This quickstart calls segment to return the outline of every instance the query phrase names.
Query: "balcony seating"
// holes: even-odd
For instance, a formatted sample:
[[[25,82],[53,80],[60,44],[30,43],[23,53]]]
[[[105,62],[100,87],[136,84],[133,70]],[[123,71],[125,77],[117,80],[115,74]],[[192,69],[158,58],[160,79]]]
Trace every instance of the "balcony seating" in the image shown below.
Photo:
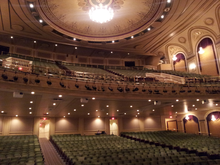
[[[133,139],[133,138],[138,139],[141,141],[148,141],[149,143],[156,144],[163,146],[167,146],[171,148],[175,148],[181,151],[182,150],[186,151],[189,153],[195,153],[198,155],[206,155],[210,158],[219,158],[220,160],[220,138],[211,137],[199,135],[191,134],[180,133],[169,131],[160,131],[156,132],[149,132],[129,133],[122,133],[122,136]]]
[[[36,135],[23,135],[21,136],[0,136],[0,164],[3,165],[36,165],[34,164],[40,165],[44,165],[44,159],[41,150],[40,145],[38,139]]]
[[[174,149],[170,149],[167,147],[163,148],[162,146],[153,145],[141,142],[112,135],[89,136],[63,135],[54,135],[56,136],[51,136],[51,140],[58,152],[64,160],[68,165],[131,165],[174,165],[181,164],[179,165],[192,164],[219,164],[218,160],[210,160],[205,156],[198,156],[194,153],[189,154],[184,151],[179,152]]]

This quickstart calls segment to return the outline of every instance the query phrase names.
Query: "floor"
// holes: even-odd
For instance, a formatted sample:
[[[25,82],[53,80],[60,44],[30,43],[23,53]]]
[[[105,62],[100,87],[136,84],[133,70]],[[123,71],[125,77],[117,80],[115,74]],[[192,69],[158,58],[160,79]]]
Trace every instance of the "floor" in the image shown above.
[[[50,141],[45,138],[40,138],[39,140],[43,155],[44,155],[45,163],[45,165],[65,165],[65,164],[58,154],[53,146]]]

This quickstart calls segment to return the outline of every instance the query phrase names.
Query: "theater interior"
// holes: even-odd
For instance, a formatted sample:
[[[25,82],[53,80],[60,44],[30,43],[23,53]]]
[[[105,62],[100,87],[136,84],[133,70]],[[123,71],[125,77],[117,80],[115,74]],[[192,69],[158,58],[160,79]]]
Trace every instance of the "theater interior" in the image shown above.
[[[220,164],[220,61],[220,0],[90,0],[0,0],[0,165],[7,165],[118,165],[194,165]]]

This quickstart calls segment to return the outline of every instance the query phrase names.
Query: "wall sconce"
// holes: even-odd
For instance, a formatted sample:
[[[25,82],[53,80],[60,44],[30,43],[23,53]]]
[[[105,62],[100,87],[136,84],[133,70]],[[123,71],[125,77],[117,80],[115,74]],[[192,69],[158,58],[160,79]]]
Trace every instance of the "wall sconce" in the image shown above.
[[[189,120],[189,116],[187,114],[185,118],[187,120]]]
[[[199,47],[199,51],[198,52],[199,54],[203,54],[205,52],[203,48],[201,47]]]
[[[175,56],[174,54],[172,60],[175,61],[177,60],[176,54]]]
[[[216,121],[216,119],[214,115],[212,115],[211,119],[212,121]]]

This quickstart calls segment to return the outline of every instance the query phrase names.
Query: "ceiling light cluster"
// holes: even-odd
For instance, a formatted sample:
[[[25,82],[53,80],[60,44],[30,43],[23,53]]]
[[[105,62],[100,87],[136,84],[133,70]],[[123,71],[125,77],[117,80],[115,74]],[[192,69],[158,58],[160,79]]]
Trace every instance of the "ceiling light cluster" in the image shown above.
[[[113,9],[107,6],[104,6],[101,2],[100,4],[96,6],[91,8],[89,11],[89,16],[92,21],[99,23],[106,23],[112,20],[114,16],[114,12]]]

